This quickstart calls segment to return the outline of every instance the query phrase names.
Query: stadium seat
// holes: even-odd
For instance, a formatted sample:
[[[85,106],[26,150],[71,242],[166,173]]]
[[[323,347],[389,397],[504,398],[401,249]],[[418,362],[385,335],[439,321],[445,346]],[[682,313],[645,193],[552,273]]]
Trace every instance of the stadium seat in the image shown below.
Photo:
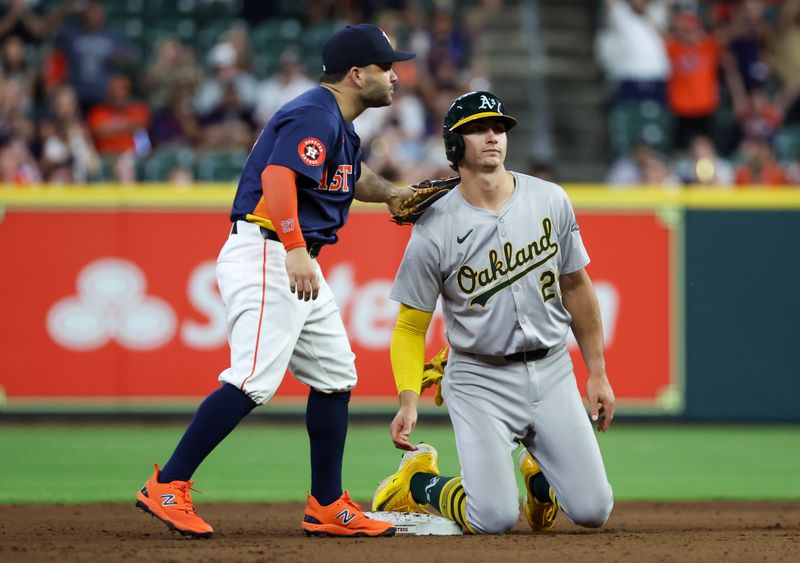
[[[145,7],[145,0],[119,0],[112,2],[103,2],[107,18],[110,20],[121,20],[127,17],[135,16],[136,17],[141,16],[146,12]]]
[[[266,78],[273,74],[279,67],[280,56],[270,52],[256,52],[253,57],[252,71],[257,78],[262,79]]]
[[[225,32],[229,30],[234,20],[224,19],[219,21],[205,22],[197,25],[195,36],[195,47],[198,58],[201,62],[205,62],[205,57]]]
[[[166,17],[192,17],[198,9],[199,0],[147,0],[147,12],[157,18]]]
[[[610,139],[613,152],[617,155],[625,153],[637,142],[643,141],[663,152],[669,152],[671,145],[671,117],[667,110],[656,102],[645,101],[632,103],[628,102],[616,104],[611,110],[608,123]]]
[[[800,125],[785,126],[776,136],[773,143],[776,155],[779,161],[797,161],[800,157]]]
[[[306,8],[305,3],[297,0],[278,0],[278,9],[279,13],[287,17],[290,17],[302,19],[306,18],[308,15]]]
[[[285,19],[265,22],[251,29],[249,36],[255,51],[265,50],[271,53],[275,53],[280,54],[287,46],[299,44],[302,30],[302,27],[299,21],[292,19]]]
[[[322,61],[321,54],[324,43],[337,31],[343,27],[347,23],[339,21],[327,21],[329,22],[320,23],[305,30],[301,39],[301,55],[305,64],[307,71],[310,76],[315,77],[322,72]]]
[[[227,22],[229,25],[236,17],[239,9],[238,2],[229,1],[225,2],[221,1],[215,1],[213,2],[202,2],[197,5],[193,13],[198,22],[205,24],[220,22]]]
[[[299,42],[303,29],[301,24],[297,19],[287,18],[288,19],[273,20],[262,23],[255,27],[251,31],[251,41],[255,42],[259,39],[268,39],[283,44],[295,44]],[[263,43],[268,47],[269,43]]]
[[[97,183],[114,182],[114,170],[113,172],[115,157],[105,156],[100,156],[100,169],[90,176],[89,181],[92,183]]]
[[[301,39],[301,46],[305,54],[314,53],[321,53],[324,43],[338,30],[346,24],[336,21],[326,21],[307,28],[303,33]]]
[[[241,173],[242,168],[247,157],[246,151],[219,151],[221,152],[208,153],[203,155],[197,159],[195,176],[198,182],[224,182],[237,181]]]
[[[302,30],[300,22],[294,19],[286,19],[265,22],[252,29],[250,33],[250,40],[254,48],[253,69],[255,74],[262,78],[269,76],[278,68],[281,55],[287,47],[298,47]]]
[[[177,17],[175,18],[166,18],[159,22],[150,24],[144,32],[143,37],[143,45],[145,52],[145,60],[150,60],[157,50],[160,40],[169,37],[173,37],[185,45],[190,46],[194,45],[196,40],[196,27],[193,19],[185,17]]]
[[[146,27],[146,23],[144,19],[138,16],[130,15],[132,16],[126,16],[123,20],[109,21],[109,25],[115,30],[122,33],[130,45],[131,49],[133,49],[136,60],[141,61],[145,55],[144,43],[145,39],[144,35],[144,31]]]
[[[314,80],[322,73],[322,60],[321,55],[317,54],[306,54],[303,58],[307,74]]]
[[[177,166],[192,169],[194,165],[194,154],[191,149],[185,147],[176,149],[162,149],[154,151],[148,158],[142,161],[141,166],[141,173],[137,175],[141,181],[150,182],[163,182],[167,181],[172,170]]]

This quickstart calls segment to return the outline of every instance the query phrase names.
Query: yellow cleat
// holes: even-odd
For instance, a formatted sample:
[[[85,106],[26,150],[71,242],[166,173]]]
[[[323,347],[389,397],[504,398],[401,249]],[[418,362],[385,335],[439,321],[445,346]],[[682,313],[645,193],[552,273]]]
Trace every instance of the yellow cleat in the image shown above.
[[[557,514],[559,507],[556,499],[554,490],[550,487],[550,502],[543,502],[537,499],[532,493],[530,487],[530,480],[541,471],[538,464],[526,449],[523,449],[519,457],[519,466],[522,473],[527,493],[527,500],[525,506],[525,515],[532,530],[540,532],[546,532],[552,530],[555,524]]]
[[[438,463],[438,454],[435,448],[428,444],[420,443],[417,450],[406,452],[403,456],[397,472],[384,479],[378,486],[373,497],[372,511],[422,512],[428,512],[423,506],[414,500],[410,490],[410,482],[413,475],[420,472],[425,473],[439,474]]]

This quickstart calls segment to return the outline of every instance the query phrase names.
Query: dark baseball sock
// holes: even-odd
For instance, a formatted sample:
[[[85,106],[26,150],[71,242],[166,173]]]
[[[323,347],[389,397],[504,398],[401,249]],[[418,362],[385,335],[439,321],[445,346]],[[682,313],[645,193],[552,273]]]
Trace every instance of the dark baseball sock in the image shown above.
[[[169,460],[162,469],[158,480],[162,483],[167,483],[175,480],[188,481],[205,458],[238,424],[257,404],[241,390],[229,384],[223,384],[220,388],[209,395],[198,408],[190,424]]]
[[[461,477],[448,477],[427,473],[416,473],[411,478],[410,487],[413,499],[420,504],[428,504],[440,512],[446,518],[453,520],[465,530],[471,533],[477,533],[468,523],[466,515],[466,493],[463,487]]]
[[[322,506],[330,504],[342,495],[342,465],[348,422],[348,406],[351,392],[326,394],[312,389],[309,394],[306,413],[306,423],[310,445],[311,471],[311,493]]]
[[[410,488],[412,496],[415,502],[422,504],[429,504],[440,511],[439,503],[442,490],[447,482],[453,477],[444,477],[431,473],[424,473],[420,472],[413,475],[410,482]]]
[[[533,476],[529,481],[528,485],[530,490],[536,498],[541,502],[547,503],[551,502],[550,493],[550,485],[543,473],[540,472]]]

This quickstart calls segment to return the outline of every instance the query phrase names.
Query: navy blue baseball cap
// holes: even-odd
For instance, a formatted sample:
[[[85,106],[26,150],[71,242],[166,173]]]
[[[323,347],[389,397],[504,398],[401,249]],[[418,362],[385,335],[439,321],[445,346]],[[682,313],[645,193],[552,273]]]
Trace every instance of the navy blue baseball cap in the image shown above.
[[[350,25],[334,34],[325,44],[322,51],[323,67],[324,72],[330,74],[346,71],[353,67],[361,67],[373,64],[384,64],[400,61],[409,60],[415,57],[414,53],[394,50],[386,34],[375,24],[360,24]]]

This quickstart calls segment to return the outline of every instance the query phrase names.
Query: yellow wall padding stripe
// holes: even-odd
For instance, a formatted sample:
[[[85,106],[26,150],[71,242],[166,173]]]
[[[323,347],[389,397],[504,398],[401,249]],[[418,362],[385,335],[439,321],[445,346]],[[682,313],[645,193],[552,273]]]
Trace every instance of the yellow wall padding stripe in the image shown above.
[[[693,209],[800,209],[800,187],[779,189],[754,186],[734,189],[674,189],[654,187],[639,187],[632,189],[618,190],[605,185],[584,185],[564,185],[575,207],[586,209],[658,209],[667,207]]]
[[[191,187],[175,187],[168,184],[141,184],[131,185],[93,184],[89,186],[47,186],[19,187],[0,184],[0,206],[7,208],[77,208],[84,209],[101,208],[122,209],[151,208],[186,209],[208,208],[229,209],[236,189],[236,184],[215,184],[196,184]],[[780,189],[753,186],[734,189],[674,189],[654,187],[641,187],[625,189],[615,189],[606,185],[568,184],[564,185],[576,209],[624,210],[647,210],[667,208],[706,209],[800,209],[800,186]],[[386,213],[385,204],[354,202],[356,211],[370,211]]]

